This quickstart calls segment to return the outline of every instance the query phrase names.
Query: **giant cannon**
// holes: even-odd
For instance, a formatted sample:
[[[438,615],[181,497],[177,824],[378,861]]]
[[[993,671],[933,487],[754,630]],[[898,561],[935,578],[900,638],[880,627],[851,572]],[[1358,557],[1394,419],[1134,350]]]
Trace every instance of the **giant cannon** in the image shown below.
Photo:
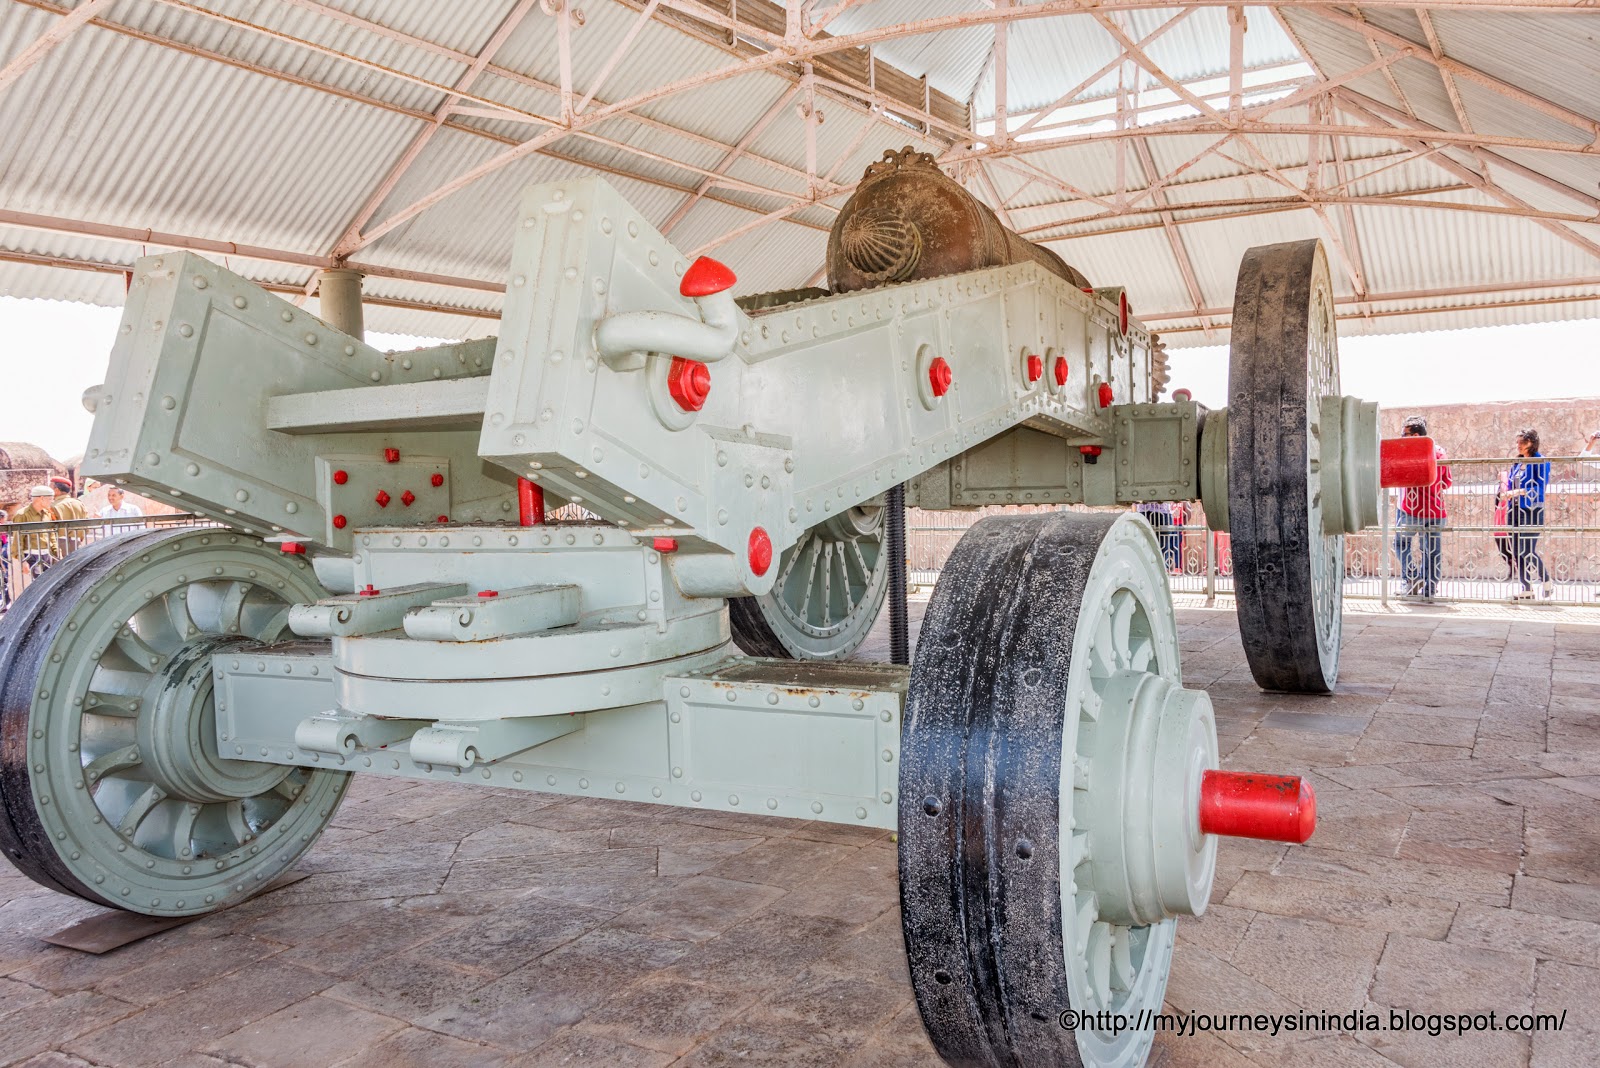
[[[1183,685],[1171,598],[1153,530],[1133,513],[1057,511],[983,519],[959,542],[934,591],[911,665],[849,662],[905,560],[887,545],[899,508],[1203,499],[1209,521],[1231,530],[1242,636],[1257,680],[1272,690],[1327,691],[1337,674],[1343,535],[1375,520],[1380,480],[1421,481],[1433,456],[1379,448],[1375,406],[1340,394],[1328,267],[1316,241],[1250,250],[1238,276],[1228,409],[1160,399],[1165,373],[1159,342],[1130,313],[1126,298],[1016,238],[923,158],[907,151],[873,166],[829,241],[830,288],[733,300],[733,272],[708,258],[691,263],[602,180],[532,187],[522,200],[499,338],[388,354],[194,255],[168,252],[138,261],[106,383],[85,395],[95,417],[85,472],[215,519],[218,525],[111,538],[70,556],[33,583],[0,626],[0,847],[36,882],[102,904],[157,916],[192,916],[244,901],[306,853],[358,772],[897,829],[905,941],[917,1000],[933,1043],[951,1064],[1139,1064],[1150,1050],[1151,1026],[1061,1026],[1066,1008],[1137,1017],[1162,1005],[1178,918],[1206,908],[1220,834],[1305,841],[1315,802],[1299,778],[1220,772],[1210,700]],[[592,520],[546,521],[556,504],[580,505]]]

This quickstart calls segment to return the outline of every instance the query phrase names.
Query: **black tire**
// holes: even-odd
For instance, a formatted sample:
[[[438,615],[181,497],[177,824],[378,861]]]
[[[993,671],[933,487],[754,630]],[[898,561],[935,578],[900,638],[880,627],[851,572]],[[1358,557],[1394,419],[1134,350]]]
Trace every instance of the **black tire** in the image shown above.
[[[1256,682],[1267,691],[1329,694],[1336,683],[1343,579],[1343,535],[1326,535],[1321,528],[1320,497],[1311,465],[1318,457],[1319,398],[1338,393],[1338,365],[1328,266],[1319,241],[1313,240],[1252,248],[1244,255],[1238,275],[1232,324],[1228,418],[1228,504],[1238,621],[1247,659]]]

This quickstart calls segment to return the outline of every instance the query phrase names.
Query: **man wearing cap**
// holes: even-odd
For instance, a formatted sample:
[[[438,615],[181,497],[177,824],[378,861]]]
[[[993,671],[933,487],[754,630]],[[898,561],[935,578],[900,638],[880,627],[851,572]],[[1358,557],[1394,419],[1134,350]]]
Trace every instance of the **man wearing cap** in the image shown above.
[[[37,576],[59,557],[59,542],[53,530],[25,531],[13,533],[9,539],[9,551],[12,558],[22,560],[31,575]],[[36,523],[55,523],[59,518],[54,506],[52,486],[37,485],[31,488],[29,505],[15,513],[9,521],[13,524]]]
[[[84,504],[72,495],[73,486],[70,479],[58,476],[51,479],[50,484],[53,491],[53,506],[59,520],[64,521],[90,518]]]

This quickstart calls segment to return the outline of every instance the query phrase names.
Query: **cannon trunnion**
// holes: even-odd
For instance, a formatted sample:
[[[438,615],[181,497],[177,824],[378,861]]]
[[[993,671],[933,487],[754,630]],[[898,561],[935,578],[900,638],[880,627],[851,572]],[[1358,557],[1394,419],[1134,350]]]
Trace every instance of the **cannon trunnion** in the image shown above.
[[[196,915],[245,900],[312,846],[354,773],[464,782],[897,829],[906,947],[924,1024],[949,1063],[1135,1064],[1148,1054],[1151,1032],[1061,1027],[1066,1009],[1133,1013],[1162,1003],[1177,917],[1205,910],[1220,834],[1306,840],[1315,801],[1297,779],[1221,775],[1209,700],[1183,687],[1170,597],[1153,531],[1135,514],[1059,512],[983,519],[960,542],[934,592],[912,666],[846,663],[882,606],[893,554],[883,534],[890,490],[925,508],[1203,498],[1213,523],[1232,526],[1244,641],[1263,686],[1317,692],[1335,684],[1342,535],[1373,519],[1379,454],[1375,407],[1340,395],[1325,258],[1315,242],[1253,250],[1242,268],[1229,409],[1160,401],[1165,361],[1119,289],[1095,289],[1055,255],[1019,239],[922,157],[890,153],[845,207],[828,245],[829,292],[733,301],[731,270],[706,258],[690,263],[613,189],[597,179],[536,186],[523,197],[499,338],[384,354],[197,256],[172,252],[139,261],[107,382],[85,396],[96,417],[84,470],[218,520],[218,527],[115,538],[70,556],[33,584],[0,625],[0,848],[37,882],[105,904],[158,916]],[[545,523],[545,506],[579,505],[595,519]]]

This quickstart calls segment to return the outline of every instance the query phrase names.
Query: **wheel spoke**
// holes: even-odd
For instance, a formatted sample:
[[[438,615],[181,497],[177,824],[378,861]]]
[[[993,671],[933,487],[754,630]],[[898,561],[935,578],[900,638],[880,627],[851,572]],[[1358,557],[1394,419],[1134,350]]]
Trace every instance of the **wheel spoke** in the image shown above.
[[[117,830],[123,837],[131,839],[141,823],[167,795],[160,787],[151,784],[135,799],[118,823]]]
[[[235,580],[229,583],[219,602],[218,621],[219,633],[238,633],[242,630],[245,601],[251,587],[247,583]]]
[[[1131,592],[1125,589],[1120,591],[1114,596],[1111,623],[1111,635],[1115,662],[1119,668],[1127,668],[1131,661],[1130,633],[1134,614],[1138,606],[1136,600]]]
[[[1085,964],[1091,992],[1101,1007],[1107,1007],[1110,1002],[1109,994],[1112,950],[1110,925],[1102,922],[1095,922],[1090,929],[1088,941],[1085,951]]]
[[[129,745],[103,754],[84,766],[84,776],[87,787],[92,791],[105,776],[135,767],[143,763],[137,745]]]
[[[129,718],[136,718],[142,701],[138,696],[110,693],[102,691],[90,691],[85,697],[84,707],[86,712],[110,717]]]
[[[188,602],[188,586],[170,592],[162,599],[168,623],[177,635],[186,639],[192,637],[199,631],[190,612]]]
[[[194,852],[193,845],[194,829],[201,807],[195,804],[182,804],[175,816],[171,837],[173,856],[179,858],[192,856]]]
[[[127,659],[142,670],[153,672],[158,670],[168,658],[149,644],[130,626],[126,625],[118,631],[115,641],[116,645]]]
[[[245,817],[243,800],[234,800],[225,803],[225,815],[228,828],[236,843],[242,844],[250,838],[253,833]]]
[[[1136,971],[1132,958],[1132,929],[1124,927],[1116,927],[1111,930],[1110,982],[1111,991],[1124,993],[1131,990],[1136,977]]]

